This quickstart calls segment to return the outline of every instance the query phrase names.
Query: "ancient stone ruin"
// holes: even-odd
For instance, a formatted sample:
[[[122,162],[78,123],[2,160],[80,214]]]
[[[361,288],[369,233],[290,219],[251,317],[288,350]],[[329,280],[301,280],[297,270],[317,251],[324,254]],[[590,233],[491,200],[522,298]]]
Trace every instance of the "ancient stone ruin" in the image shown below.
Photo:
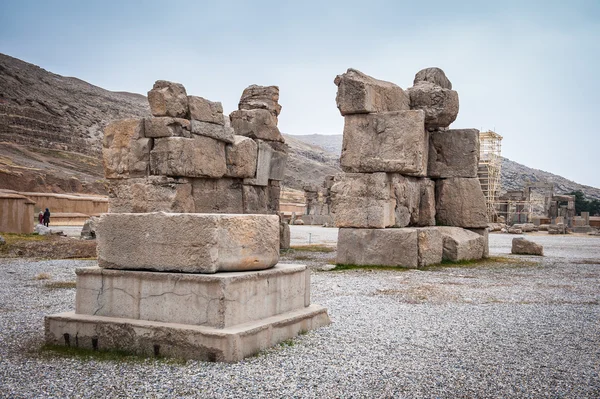
[[[314,185],[307,185],[303,187],[305,194],[305,200],[306,208],[305,213],[302,217],[302,221],[308,225],[320,225],[329,226],[333,225],[333,218],[331,214],[331,188],[334,182],[334,176],[326,176],[321,187]]]
[[[213,361],[236,361],[298,334],[329,323],[326,309],[310,303],[310,274],[305,265],[278,264],[280,236],[289,243],[289,231],[283,228],[278,215],[280,185],[285,170],[286,146],[277,126],[279,88],[250,85],[243,93],[237,110],[224,117],[221,103],[189,95],[181,84],[158,80],[148,95],[152,117],[117,121],[106,127],[103,144],[105,174],[110,186],[109,211],[97,220],[98,267],[77,269],[76,311],[48,316],[46,320],[46,342],[97,349],[118,349],[141,354]]]
[[[340,162],[344,173],[337,176],[331,189],[332,207],[335,223],[339,227],[337,264],[400,266],[414,268],[439,263],[444,259],[454,261],[482,258],[488,255],[486,202],[477,177],[479,154],[479,131],[475,129],[448,129],[449,125],[457,118],[459,106],[458,95],[441,69],[429,67],[417,73],[413,86],[405,91],[395,84],[375,79],[352,68],[335,78],[338,89],[336,103],[345,121],[342,152]]]

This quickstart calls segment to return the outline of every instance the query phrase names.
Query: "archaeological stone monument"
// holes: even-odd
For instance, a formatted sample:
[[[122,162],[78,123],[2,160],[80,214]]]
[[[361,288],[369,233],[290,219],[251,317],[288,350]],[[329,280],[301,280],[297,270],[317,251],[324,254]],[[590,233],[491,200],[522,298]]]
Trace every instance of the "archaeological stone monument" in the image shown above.
[[[335,225],[339,226],[337,264],[397,266],[413,268],[440,263],[443,259],[453,261],[479,259],[488,255],[486,202],[477,177],[479,154],[479,131],[475,129],[449,129],[449,125],[457,118],[459,107],[458,95],[440,68],[428,68],[416,73],[413,87],[405,90],[392,83],[376,79],[354,69],[336,77],[334,82],[338,87],[336,102],[339,110],[345,120],[342,152],[340,162],[344,173],[337,175],[331,190],[331,204]]]
[[[310,274],[305,265],[278,264],[280,237],[289,236],[278,216],[280,184],[285,172],[286,146],[277,126],[280,111],[278,86],[251,86],[244,90],[237,110],[226,116],[220,103],[187,94],[182,84],[158,80],[148,94],[152,117],[117,121],[106,127],[103,143],[104,172],[109,183],[109,213],[102,215],[96,223],[98,266],[78,269],[75,311],[47,316],[45,321],[46,343],[97,349],[117,349],[140,354],[228,362],[237,361],[298,334],[330,323],[326,309],[310,302]]]

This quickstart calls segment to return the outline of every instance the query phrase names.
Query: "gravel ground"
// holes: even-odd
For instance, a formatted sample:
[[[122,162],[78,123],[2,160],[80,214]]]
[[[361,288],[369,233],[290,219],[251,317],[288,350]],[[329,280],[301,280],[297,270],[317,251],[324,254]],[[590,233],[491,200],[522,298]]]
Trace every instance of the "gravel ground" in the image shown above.
[[[74,309],[75,289],[48,289],[47,282],[74,280],[74,268],[95,265],[93,261],[68,261],[0,260],[0,397],[215,397],[222,398],[259,397],[351,397],[444,398],[467,397],[600,398],[600,238],[542,237],[548,257],[509,257],[510,261],[492,262],[475,267],[434,268],[426,271],[372,271],[364,270],[312,272],[312,301],[328,308],[332,324],[236,364],[221,364],[190,361],[182,364],[153,360],[136,362],[86,360],[41,355],[44,315]],[[491,235],[492,253],[509,253],[512,236]],[[49,274],[52,280],[37,280],[41,273]],[[336,254],[315,254],[325,261]]]

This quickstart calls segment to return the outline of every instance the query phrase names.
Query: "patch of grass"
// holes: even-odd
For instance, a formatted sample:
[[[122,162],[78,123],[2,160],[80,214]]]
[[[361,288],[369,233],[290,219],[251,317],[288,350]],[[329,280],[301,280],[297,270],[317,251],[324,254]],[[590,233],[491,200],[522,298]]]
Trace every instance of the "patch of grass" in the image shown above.
[[[289,340],[282,341],[280,344],[280,346],[288,347],[292,347],[295,346],[296,343],[295,343],[294,339],[287,339]]]
[[[49,235],[45,236],[37,234],[38,233],[28,234],[4,233],[0,233],[5,240],[6,244],[1,247],[13,245],[19,242],[28,241],[44,241],[50,239]]]
[[[334,252],[336,249],[333,247],[328,246],[320,244],[317,244],[313,245],[307,245],[293,246],[290,248],[297,251],[314,252],[323,252],[327,253],[330,252]]]
[[[39,274],[35,276],[35,280],[47,280],[51,279],[51,278],[50,274],[46,273],[39,273]]]
[[[170,364],[177,364],[184,365],[188,362],[183,359],[160,357],[148,357],[121,350],[97,350],[59,345],[52,345],[46,344],[40,348],[40,354],[45,357],[76,358],[85,361],[103,361],[116,362],[139,363],[145,362],[150,359],[159,361]]]
[[[292,256],[294,260],[308,260],[312,259],[312,257],[305,255],[294,255]]]
[[[76,282],[74,281],[56,281],[54,282],[49,282],[44,285],[45,288],[50,289],[67,289],[76,288]]]

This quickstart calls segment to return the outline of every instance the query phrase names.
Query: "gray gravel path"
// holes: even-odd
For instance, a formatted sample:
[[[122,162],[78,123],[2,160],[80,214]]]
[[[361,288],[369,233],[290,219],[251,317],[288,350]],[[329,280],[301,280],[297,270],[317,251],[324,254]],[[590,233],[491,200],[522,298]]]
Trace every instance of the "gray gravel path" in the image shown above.
[[[542,258],[516,257],[508,264],[493,263],[475,268],[440,268],[424,271],[378,271],[312,272],[312,301],[328,307],[332,325],[299,337],[289,345],[282,345],[236,364],[219,364],[190,361],[181,365],[152,360],[135,363],[40,357],[38,349],[43,342],[43,315],[73,309],[75,289],[45,289],[47,281],[34,279],[41,273],[50,274],[53,281],[74,281],[74,267],[95,265],[93,261],[56,261],[0,260],[0,397],[203,397],[212,398],[269,397],[296,397],[499,398],[512,397],[535,398],[600,398],[600,241],[564,240],[560,237],[558,255]],[[506,246],[505,241],[494,241],[494,247],[500,254]]]

